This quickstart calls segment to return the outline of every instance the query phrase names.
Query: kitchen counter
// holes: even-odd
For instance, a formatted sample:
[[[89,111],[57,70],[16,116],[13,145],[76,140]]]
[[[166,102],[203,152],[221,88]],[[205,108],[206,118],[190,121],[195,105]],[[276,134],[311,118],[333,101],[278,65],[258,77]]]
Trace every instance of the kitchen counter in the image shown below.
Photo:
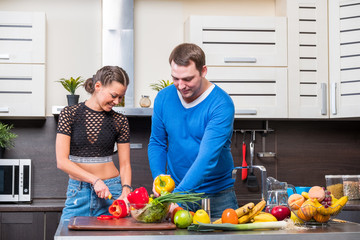
[[[330,223],[328,226],[308,227],[302,230],[268,230],[246,231],[226,231],[204,232],[198,232],[188,231],[184,229],[155,231],[111,231],[69,230],[68,227],[68,220],[59,223],[54,239],[59,240],[81,239],[94,240],[98,239],[105,240],[119,239],[120,236],[122,240],[145,239],[143,240],[162,239],[183,240],[196,239],[213,239],[240,240],[244,239],[281,240],[286,240],[290,239],[297,240],[318,239],[331,240],[336,240],[340,239],[345,240],[356,240],[360,239],[360,224],[347,222],[348,223]]]
[[[0,203],[0,212],[37,212],[41,211],[46,212],[61,212],[64,206],[65,200],[63,199],[38,199],[34,200],[30,203]]]

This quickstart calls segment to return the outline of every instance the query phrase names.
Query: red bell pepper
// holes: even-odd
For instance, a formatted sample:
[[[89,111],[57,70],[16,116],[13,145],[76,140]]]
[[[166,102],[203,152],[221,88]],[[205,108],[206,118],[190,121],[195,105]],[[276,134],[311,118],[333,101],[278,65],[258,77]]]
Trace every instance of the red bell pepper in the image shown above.
[[[126,204],[124,200],[115,200],[111,206],[109,208],[109,213],[113,215],[114,217],[118,218],[122,218],[127,216],[128,214],[127,208]]]
[[[149,202],[149,198],[147,190],[143,187],[141,187],[134,190],[134,191],[128,194],[127,198],[132,207],[139,209],[143,208]]]
[[[96,218],[99,220],[110,220],[114,218],[114,216],[112,215],[101,215]]]

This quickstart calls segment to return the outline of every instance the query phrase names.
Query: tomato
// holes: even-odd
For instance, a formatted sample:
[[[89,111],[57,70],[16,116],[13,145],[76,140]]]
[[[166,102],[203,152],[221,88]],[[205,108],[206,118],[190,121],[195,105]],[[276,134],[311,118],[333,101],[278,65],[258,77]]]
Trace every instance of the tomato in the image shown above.
[[[189,226],[192,222],[192,216],[189,211],[185,210],[180,210],[178,211],[177,211],[174,217],[174,222],[176,226],[176,227],[181,228],[185,228]]]
[[[210,223],[210,218],[206,211],[202,210],[204,209],[200,209],[196,211],[193,218],[193,222],[194,224],[198,224],[199,222],[207,224]]]
[[[171,216],[171,222],[174,223],[174,217],[177,211],[181,210],[185,210],[183,208],[178,206],[179,207],[177,207],[172,211]]]
[[[238,224],[238,217],[236,211],[233,209],[229,208],[229,209],[224,210],[222,214],[222,223],[225,223]]]

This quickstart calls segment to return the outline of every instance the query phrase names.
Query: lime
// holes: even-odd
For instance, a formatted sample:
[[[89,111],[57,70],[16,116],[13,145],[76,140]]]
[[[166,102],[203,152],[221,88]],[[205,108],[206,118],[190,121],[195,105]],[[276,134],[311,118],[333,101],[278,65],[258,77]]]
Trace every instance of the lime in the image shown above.
[[[179,228],[187,228],[192,222],[193,217],[192,216],[189,211],[185,210],[180,210],[175,213],[174,220],[175,225]]]
[[[196,211],[193,218],[193,222],[194,224],[198,224],[199,222],[207,224],[210,223],[210,218],[206,211],[202,210],[204,209],[200,209]]]

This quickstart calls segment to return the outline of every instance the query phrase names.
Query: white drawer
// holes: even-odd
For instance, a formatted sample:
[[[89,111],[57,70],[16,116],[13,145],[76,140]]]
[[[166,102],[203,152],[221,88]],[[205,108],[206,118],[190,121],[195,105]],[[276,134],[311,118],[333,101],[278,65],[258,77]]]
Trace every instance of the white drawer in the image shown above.
[[[0,63],[45,63],[45,13],[19,12],[6,12],[0,11]]]
[[[45,116],[45,66],[42,64],[0,64],[0,116],[23,117],[41,117]]]
[[[192,16],[185,22],[185,41],[194,43],[200,46],[205,51],[207,64],[209,66],[287,66],[287,29],[285,17],[255,17],[221,16]]]
[[[208,80],[216,84],[228,93],[234,101],[235,107],[235,118],[288,118],[287,103],[287,68],[271,68],[249,67],[208,67],[208,73],[206,77]]]

